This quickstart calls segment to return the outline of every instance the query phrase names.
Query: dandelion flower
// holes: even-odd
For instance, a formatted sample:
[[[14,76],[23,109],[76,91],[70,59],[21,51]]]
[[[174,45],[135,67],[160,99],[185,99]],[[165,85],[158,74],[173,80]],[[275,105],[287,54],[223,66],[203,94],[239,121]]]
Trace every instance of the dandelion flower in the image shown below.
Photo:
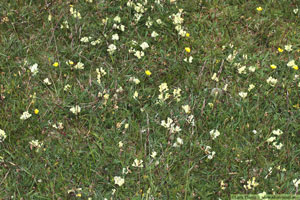
[[[256,10],[260,12],[264,9],[261,7],[257,7]]]
[[[293,68],[294,70],[298,70],[299,69],[297,65],[294,65]]]
[[[188,47],[185,47],[185,51],[188,53],[192,52],[190,51],[192,50]]]
[[[278,52],[282,53],[283,51],[284,50],[279,47],[278,50]]]
[[[38,109],[35,109],[34,112],[36,115],[40,112],[39,111]]]
[[[186,37],[190,37],[190,34],[188,33],[186,33]]]
[[[59,63],[58,62],[54,62],[53,65],[54,67],[58,67],[59,65]]]
[[[273,64],[271,65],[270,66],[271,69],[276,69],[277,67],[277,66]]]
[[[146,70],[145,73],[148,77],[149,76],[152,74],[149,70]]]

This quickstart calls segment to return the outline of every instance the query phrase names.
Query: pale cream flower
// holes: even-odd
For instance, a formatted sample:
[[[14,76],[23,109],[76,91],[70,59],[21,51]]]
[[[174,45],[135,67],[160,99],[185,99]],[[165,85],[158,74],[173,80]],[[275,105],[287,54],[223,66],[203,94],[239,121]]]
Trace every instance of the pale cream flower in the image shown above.
[[[213,140],[217,138],[220,134],[220,132],[218,130],[214,129],[210,131],[210,134]]]
[[[239,92],[239,96],[243,98],[243,99],[247,97],[247,92]]]
[[[27,111],[23,112],[23,113],[20,118],[21,120],[25,120],[31,117],[32,115]]]
[[[143,160],[141,160],[135,159],[132,165],[134,167],[144,168],[143,167]]]
[[[114,179],[115,184],[121,186],[125,183],[125,179],[120,177],[121,176],[115,176]]]
[[[191,111],[190,106],[188,105],[183,105],[182,108],[185,112],[185,113],[189,114]]]
[[[80,106],[76,105],[77,106],[73,106],[70,110],[73,114],[78,115],[81,111],[81,110]]]
[[[3,142],[6,138],[7,136],[5,132],[3,131],[5,130],[0,129],[0,142]]]

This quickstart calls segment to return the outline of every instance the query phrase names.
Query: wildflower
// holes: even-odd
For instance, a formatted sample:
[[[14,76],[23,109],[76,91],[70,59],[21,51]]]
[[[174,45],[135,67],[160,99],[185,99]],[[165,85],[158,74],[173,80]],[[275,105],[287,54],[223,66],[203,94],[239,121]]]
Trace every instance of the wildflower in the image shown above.
[[[105,100],[108,100],[109,98],[109,94],[106,94],[103,96]]]
[[[246,74],[246,70],[245,72],[246,68],[246,66],[243,66],[239,68],[238,71],[239,74]]]
[[[73,67],[76,69],[84,69],[84,64],[80,62],[79,62]]]
[[[243,99],[247,97],[247,92],[239,92],[239,96],[243,98]]]
[[[30,148],[31,150],[33,146],[35,149],[36,147],[36,151],[37,153],[42,146],[43,146],[43,142],[39,142],[38,140],[33,140],[29,142]]]
[[[138,95],[138,93],[139,92],[135,91],[133,97],[135,99],[137,99]]]
[[[261,7],[257,7],[256,10],[260,12],[261,11],[264,9]]]
[[[212,160],[216,153],[217,152],[213,151],[211,152],[210,152],[207,158],[210,160]]]
[[[25,120],[31,117],[32,115],[27,111],[23,112],[23,113],[20,118],[21,120]]]
[[[300,183],[300,179],[296,180],[298,179],[294,179],[293,182],[294,186],[298,189],[298,187]]]
[[[292,45],[285,45],[285,50],[289,52],[292,51]]]
[[[157,24],[162,24],[162,20],[160,19],[158,19],[156,20]]]
[[[212,103],[208,103],[208,106],[212,108],[213,108],[214,104]]]
[[[297,65],[294,65],[293,68],[294,70],[298,70],[299,69]]]
[[[71,85],[68,84],[64,86],[64,91],[66,91],[70,90],[71,86]]]
[[[141,160],[135,159],[132,165],[133,167],[137,167],[142,168],[143,166],[143,160]]]
[[[119,35],[118,34],[114,34],[113,36],[112,34],[112,40],[119,40]]]
[[[254,84],[250,84],[248,90],[249,92],[256,87],[255,86]]]
[[[132,77],[130,77],[129,81],[133,81],[136,85],[140,83],[140,80],[136,78]]]
[[[283,144],[282,143],[276,144],[276,141],[275,143],[274,141],[273,146],[279,150],[283,147]]]
[[[217,138],[220,134],[220,132],[218,130],[214,129],[215,130],[211,130],[210,133],[211,136],[213,140]]]
[[[121,148],[123,147],[123,142],[121,140],[118,144],[120,149]]]
[[[51,85],[52,84],[49,80],[49,78],[46,78],[42,81],[47,85]]]
[[[58,62],[54,62],[53,65],[54,67],[58,67],[59,65],[59,63]]]
[[[288,67],[292,67],[296,65],[295,62],[295,60],[290,60],[287,64]]]
[[[173,147],[178,147],[183,144],[183,140],[182,139],[178,137],[176,140],[176,141],[173,145]]]
[[[78,115],[81,111],[81,110],[80,106],[76,105],[77,106],[73,106],[70,110],[73,114]]]
[[[116,16],[113,20],[118,23],[122,22],[121,21],[121,18],[118,16]]]
[[[39,71],[38,68],[38,64],[36,63],[28,68],[30,69],[30,70],[33,76],[35,76],[38,72]]]
[[[274,142],[272,141],[276,140],[276,137],[273,136],[267,139],[268,144],[269,143]]]
[[[90,42],[88,41],[92,38],[90,37],[84,37],[79,40],[84,43]]]
[[[293,10],[294,14],[297,14],[298,12],[298,8],[294,9]]]
[[[0,142],[3,142],[6,138],[7,136],[5,132],[3,131],[5,130],[0,129]]]
[[[36,115],[40,112],[39,111],[38,109],[35,109],[34,112]]]
[[[190,37],[190,34],[188,33],[186,33],[186,37]]]
[[[146,70],[145,73],[148,77],[149,76],[152,74],[149,70]]]
[[[73,61],[69,60],[65,62],[67,63],[65,64],[69,65],[73,65],[75,63]]]
[[[189,114],[191,111],[190,106],[188,105],[183,105],[182,107],[185,112],[185,113]]]
[[[114,179],[115,184],[121,186],[124,184],[125,180],[126,179],[119,177],[121,176],[115,176]]]
[[[271,69],[276,69],[277,67],[277,66],[273,64],[271,65],[270,66]]]
[[[76,197],[81,197],[82,196],[81,193],[78,193],[77,195],[76,193]]]
[[[278,52],[282,53],[283,51],[284,50],[279,47],[278,50]]]
[[[159,87],[159,89],[160,93],[165,92],[169,90],[168,87],[167,83],[162,83]]]
[[[211,79],[217,82],[219,81],[219,80],[216,73],[214,73]]]
[[[146,49],[149,48],[149,46],[147,42],[143,42],[140,46],[144,51]]]
[[[52,19],[52,15],[48,15],[48,21],[50,22]]]
[[[192,63],[193,57],[191,55],[189,58],[185,58],[184,61],[187,62]]]
[[[188,53],[192,52],[190,51],[192,50],[188,47],[185,47],[185,51]]]
[[[267,79],[267,83],[271,85],[273,88],[275,86],[278,81],[278,80],[272,77],[270,77]]]
[[[108,47],[107,51],[111,54],[112,54],[116,51],[117,47],[113,44],[110,44]]]
[[[140,58],[144,56],[144,52],[142,51],[136,51],[134,55],[139,59],[142,59]]]
[[[151,33],[151,37],[154,38],[158,36],[158,33],[154,31]]]
[[[154,159],[156,157],[157,153],[158,152],[153,151],[151,155],[152,158]]]
[[[256,68],[253,66],[251,66],[247,69],[251,72],[255,72]]]
[[[275,130],[274,130],[271,132],[275,135],[279,136],[283,134],[283,133],[284,132],[279,129]]]

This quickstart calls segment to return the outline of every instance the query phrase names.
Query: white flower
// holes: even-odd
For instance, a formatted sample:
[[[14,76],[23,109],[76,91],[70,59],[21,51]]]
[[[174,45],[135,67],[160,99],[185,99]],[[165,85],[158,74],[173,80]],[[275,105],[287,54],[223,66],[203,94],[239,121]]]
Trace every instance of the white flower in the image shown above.
[[[219,81],[219,80],[216,73],[215,72],[211,78],[213,80],[217,82]]]
[[[255,86],[254,84],[250,84],[248,90],[249,92],[256,87]]]
[[[36,148],[36,152],[38,152],[41,147],[43,146],[43,142],[39,142],[38,140],[33,140],[29,142],[30,147],[32,150],[32,147]]]
[[[290,60],[287,64],[288,67],[292,67],[296,65],[295,62],[295,60]]]
[[[121,148],[123,147],[123,142],[121,140],[118,144],[120,149]]]
[[[142,51],[136,51],[134,55],[139,59],[142,59],[140,58],[144,56],[144,52]]]
[[[243,98],[246,98],[247,96],[247,92],[239,92],[239,96]]]
[[[296,180],[298,179],[294,179],[293,182],[294,185],[297,189],[300,183],[300,179]]]
[[[276,85],[277,81],[278,80],[272,77],[270,77],[267,79],[267,83],[271,85],[273,87]]]
[[[78,115],[79,112],[80,114],[81,110],[80,106],[76,105],[77,106],[73,106],[70,110],[73,114]]]
[[[118,23],[122,22],[121,21],[121,18],[118,16],[116,16],[113,20]]]
[[[285,50],[289,52],[292,51],[292,45],[285,45]]]
[[[183,140],[182,139],[178,137],[176,141],[179,145],[182,145],[183,144]]]
[[[252,134],[257,134],[257,131],[255,130],[251,131],[254,133]]]
[[[112,34],[112,40],[119,40],[119,35],[118,34],[114,34],[113,36]]]
[[[191,55],[189,58],[185,58],[184,61],[187,62],[192,63],[193,57]]]
[[[33,76],[34,76],[38,73],[39,69],[38,71],[38,65],[36,62],[35,64],[29,67],[29,69],[30,69]]]
[[[143,42],[140,46],[144,51],[146,49],[149,48],[149,46],[147,42]]]
[[[263,199],[264,196],[266,196],[266,192],[261,192],[263,193],[259,193],[258,195],[260,199]]]
[[[135,99],[137,99],[138,95],[138,93],[139,92],[135,91],[133,97]]]
[[[274,130],[271,132],[275,135],[279,136],[283,134],[283,133],[284,132],[279,129],[275,130]]]
[[[31,117],[32,115],[27,111],[23,112],[23,113],[20,118],[21,120],[25,120]]]
[[[117,47],[113,44],[110,44],[108,47],[107,51],[111,54],[112,54],[116,51]]]
[[[46,78],[42,81],[46,84],[49,85],[53,84],[49,81],[49,78]]]
[[[142,162],[143,164],[143,160],[141,160],[135,159],[132,165],[134,167],[138,167],[142,168],[143,166]]]
[[[76,69],[84,69],[84,64],[80,62],[79,62],[73,67]]]
[[[256,68],[253,66],[251,66],[247,69],[251,72],[255,72]]]
[[[129,81],[131,81],[135,83],[136,85],[140,83],[140,80],[134,77],[130,77]]]
[[[298,8],[294,9],[293,10],[294,14],[297,14],[298,12]]]
[[[167,83],[162,83],[159,87],[159,89],[160,93],[165,92],[169,90],[168,87]]]
[[[3,142],[6,138],[7,136],[5,132],[3,131],[5,130],[0,129],[0,142]]]
[[[156,157],[157,153],[158,152],[153,151],[151,155],[152,158],[154,159]]]
[[[64,91],[67,91],[71,89],[71,85],[68,84],[64,86]]]
[[[188,105],[183,105],[182,108],[185,112],[185,113],[189,114],[191,111],[190,106]]]
[[[92,38],[90,37],[85,37],[81,38],[82,39],[80,41],[84,43],[90,42],[88,41]]]
[[[220,134],[220,132],[218,130],[214,129],[215,130],[211,130],[210,133],[211,136],[213,140],[217,138]]]
[[[151,37],[154,38],[158,36],[158,33],[154,31],[151,33]]]
[[[210,160],[213,159],[213,158],[215,155],[216,154],[215,151],[212,151],[208,156],[207,158]]]
[[[274,142],[273,145],[275,147],[279,150],[283,147],[283,144],[282,143],[276,144],[276,142]]]
[[[118,186],[122,186],[124,184],[125,180],[126,179],[119,177],[121,176],[115,176],[114,178],[115,184],[120,185]]]
[[[238,69],[238,73],[241,74],[246,74],[246,66],[242,66],[242,67]]]
[[[162,24],[162,20],[161,19],[157,19],[156,22],[158,24]]]
[[[273,136],[271,137],[266,141],[269,143],[273,142],[273,141],[277,139],[275,138],[277,137]]]

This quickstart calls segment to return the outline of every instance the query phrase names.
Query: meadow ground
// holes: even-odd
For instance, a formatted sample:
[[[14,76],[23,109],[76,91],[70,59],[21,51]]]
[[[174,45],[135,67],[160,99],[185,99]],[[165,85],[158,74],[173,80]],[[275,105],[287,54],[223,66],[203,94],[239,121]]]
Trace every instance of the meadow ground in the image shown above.
[[[300,181],[300,100],[299,96],[300,79],[298,70],[300,50],[299,1],[283,0],[279,1],[205,0],[85,0],[63,1],[3,0],[0,4],[0,188],[0,199],[194,199],[228,199],[231,194],[297,194]]]

